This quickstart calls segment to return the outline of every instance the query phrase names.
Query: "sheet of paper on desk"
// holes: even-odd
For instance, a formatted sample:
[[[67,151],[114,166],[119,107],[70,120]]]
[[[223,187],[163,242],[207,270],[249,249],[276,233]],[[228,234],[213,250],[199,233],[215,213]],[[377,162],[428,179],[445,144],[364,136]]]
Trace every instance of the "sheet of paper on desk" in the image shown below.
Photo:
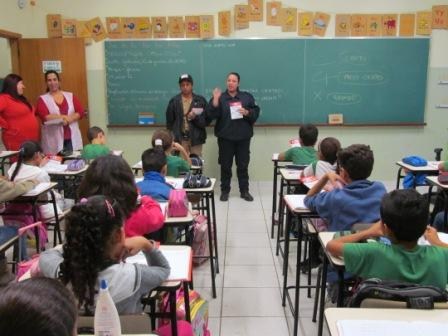
[[[164,249],[161,245],[160,250],[165,257],[168,261],[171,267],[170,274],[168,280],[190,280],[190,276],[189,271],[191,268],[192,255],[191,254],[191,249]],[[126,259],[126,262],[129,263],[147,264],[146,258],[141,250],[139,253]]]
[[[428,166],[432,167],[436,169],[438,169],[438,166],[440,162],[443,162],[441,161],[429,161],[427,162]]]
[[[380,320],[340,320],[336,322],[340,336],[407,336],[445,335],[448,329],[448,323],[442,323],[423,321],[402,321]]]
[[[173,186],[176,190],[184,188],[183,187],[184,178],[179,178],[167,177],[165,182]]]
[[[62,164],[58,161],[54,160],[49,160],[47,164],[41,168],[44,170],[48,173],[57,172],[63,172],[67,170],[67,164]]]
[[[307,196],[303,194],[304,195],[288,195],[288,199],[291,203],[294,208],[297,209],[307,209],[307,208],[304,203],[304,198]]]
[[[446,233],[438,232],[438,236],[441,241],[447,244],[448,244],[448,234]],[[423,235],[422,237],[420,237],[417,243],[419,244],[417,245],[431,245],[425,238]]]
[[[43,191],[49,188],[49,186],[53,183],[49,182],[42,182],[44,183],[40,183],[37,185],[32,189],[23,195],[24,196],[31,196],[38,195]]]

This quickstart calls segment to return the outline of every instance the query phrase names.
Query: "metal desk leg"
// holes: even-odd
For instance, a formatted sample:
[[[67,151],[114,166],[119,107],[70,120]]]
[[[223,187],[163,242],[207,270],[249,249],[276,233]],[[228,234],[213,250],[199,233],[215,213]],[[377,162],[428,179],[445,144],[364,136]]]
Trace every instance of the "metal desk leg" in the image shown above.
[[[213,231],[214,247],[215,251],[216,267],[216,273],[219,274],[219,266],[218,249],[217,230],[216,217],[215,204],[214,191],[210,192],[212,193],[209,193],[211,200],[211,217],[213,221]]]
[[[396,188],[397,189],[399,189],[399,187],[401,176],[402,167],[399,167],[397,175]]]
[[[318,329],[318,336],[322,336],[323,328],[323,322],[325,305],[326,289],[326,282],[328,266],[328,261],[326,255],[323,262],[321,279],[320,298],[319,314]]]
[[[212,290],[212,294],[213,298],[216,298],[216,294],[215,275],[215,262],[214,255],[213,236],[212,232],[211,225],[207,226],[209,241],[209,252],[210,266],[211,272]],[[206,208],[210,210],[210,201],[208,197],[206,197]]]
[[[57,210],[57,208],[56,197],[53,190],[51,190],[49,191],[52,199],[53,209],[55,216],[54,218],[55,222],[54,232],[53,241],[54,246],[58,245],[58,241],[61,245],[62,241],[62,238],[59,220],[59,216]]]
[[[178,334],[177,326],[176,309],[176,290],[169,292],[170,313],[171,328],[172,334],[173,336],[177,336]]]
[[[301,217],[299,217],[298,220],[299,224],[298,235],[297,258],[296,263],[296,283],[295,296],[294,319],[294,323],[293,336],[297,336],[298,330],[299,309],[300,297],[300,278],[301,272],[300,272],[301,250],[301,245],[303,237],[303,230]],[[284,233],[289,236],[289,232]]]
[[[292,222],[291,217],[290,211],[288,209],[286,216],[286,224],[284,246],[283,268],[283,285],[282,302],[282,306],[286,306],[287,285],[288,269],[289,250],[290,238],[288,233],[290,232],[291,222]]]
[[[185,281],[183,282],[184,300],[185,304],[186,320],[191,323],[190,303],[189,298],[189,286],[187,281]]]
[[[344,270],[342,270],[338,269],[338,292],[337,303],[337,307],[341,307],[343,306],[344,292]]]
[[[278,165],[278,161],[274,161],[273,178],[273,198],[272,207],[271,226],[271,239],[275,238],[274,237],[275,216],[276,211],[277,193],[277,175]]]

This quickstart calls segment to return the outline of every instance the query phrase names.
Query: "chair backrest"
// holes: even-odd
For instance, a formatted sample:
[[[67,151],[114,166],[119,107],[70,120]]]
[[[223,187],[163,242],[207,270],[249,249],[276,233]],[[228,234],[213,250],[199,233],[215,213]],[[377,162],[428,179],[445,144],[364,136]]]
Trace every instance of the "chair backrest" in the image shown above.
[[[142,334],[149,335],[152,329],[149,316],[143,313],[142,314],[120,315],[120,319],[122,334]],[[94,316],[78,316],[77,326],[79,334],[93,334],[94,328]]]
[[[348,303],[349,307],[380,308],[404,308],[423,309],[448,308],[448,292],[434,286],[421,285],[408,283],[389,281],[383,281],[379,279],[369,279],[362,282]],[[441,303],[437,306],[435,303]]]

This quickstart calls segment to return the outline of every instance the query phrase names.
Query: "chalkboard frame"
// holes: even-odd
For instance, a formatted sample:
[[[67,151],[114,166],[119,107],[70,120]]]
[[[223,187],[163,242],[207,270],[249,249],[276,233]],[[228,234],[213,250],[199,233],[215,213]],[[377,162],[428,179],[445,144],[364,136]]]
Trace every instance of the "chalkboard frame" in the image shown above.
[[[383,41],[388,40],[427,40],[428,46],[426,62],[424,88],[423,101],[423,107],[419,116],[420,120],[416,121],[412,120],[406,120],[402,122],[360,122],[352,123],[343,121],[345,123],[335,125],[319,122],[314,122],[317,126],[340,127],[380,127],[384,126],[401,127],[418,127],[426,125],[425,118],[425,109],[426,95],[427,81],[429,62],[429,50],[430,38],[424,37],[403,38],[401,37],[394,37],[390,38],[332,38],[328,39],[304,38],[269,39],[271,38],[256,39],[261,41],[266,40],[270,41],[277,40],[286,41],[295,40],[304,41],[347,40],[362,40],[366,41],[377,40]],[[123,123],[121,124],[111,123],[109,117],[107,127],[114,128],[131,128],[135,127],[140,128],[151,127],[159,128],[164,126],[164,122],[159,122],[155,124],[147,125],[141,125],[134,123]],[[190,42],[195,41],[204,42],[204,40],[192,39],[174,39],[146,40],[137,40],[122,40],[106,41],[106,43],[127,42],[179,42]],[[296,127],[306,122],[300,120],[296,122],[278,123],[277,122],[259,123],[254,124],[257,127]],[[214,39],[206,41],[218,43],[233,41],[243,41],[254,40],[247,37],[247,39],[227,40]],[[242,85],[242,90],[244,90],[244,85]]]

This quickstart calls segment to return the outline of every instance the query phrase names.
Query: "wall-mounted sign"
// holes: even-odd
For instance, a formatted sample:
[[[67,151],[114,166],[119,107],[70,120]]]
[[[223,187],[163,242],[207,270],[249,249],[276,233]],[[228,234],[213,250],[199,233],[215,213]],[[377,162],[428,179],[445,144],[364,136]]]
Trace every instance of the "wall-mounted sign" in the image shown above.
[[[55,60],[49,60],[47,61],[42,61],[42,65],[43,73],[44,73],[49,70],[53,70],[59,73],[63,72],[62,71],[62,65],[61,61]]]

